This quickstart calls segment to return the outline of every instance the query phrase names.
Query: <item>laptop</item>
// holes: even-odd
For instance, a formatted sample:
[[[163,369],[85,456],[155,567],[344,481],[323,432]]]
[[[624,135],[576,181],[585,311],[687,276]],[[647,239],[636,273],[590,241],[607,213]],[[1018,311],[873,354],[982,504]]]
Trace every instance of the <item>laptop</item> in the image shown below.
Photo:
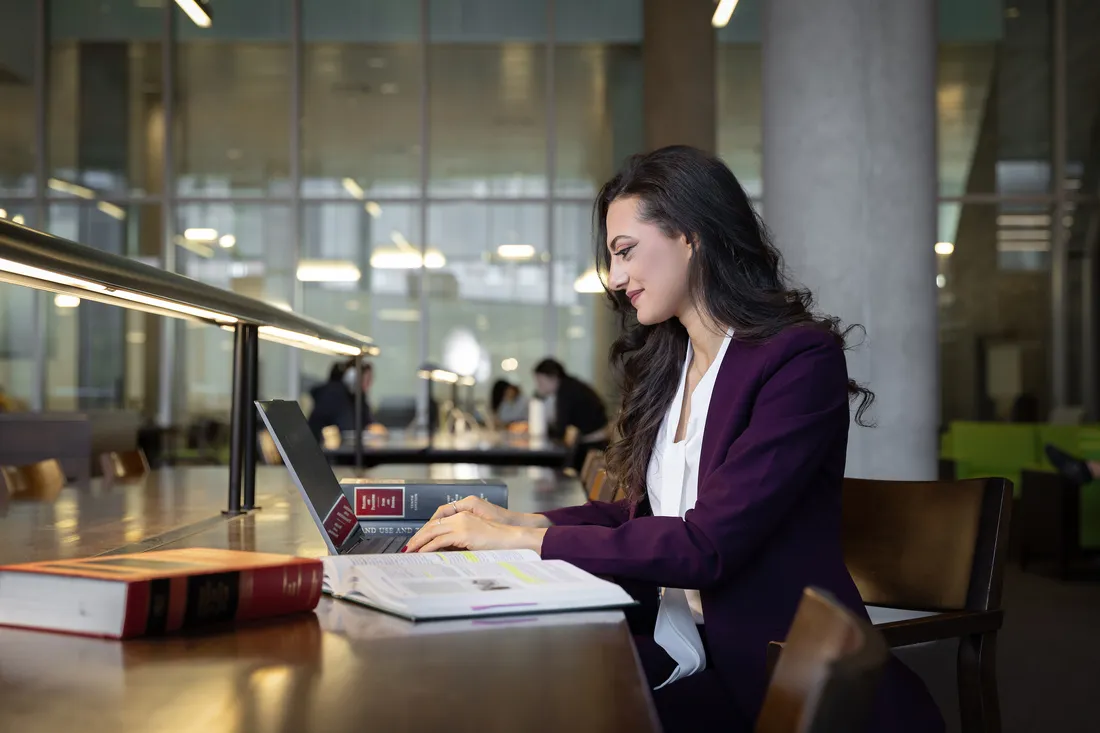
[[[306,504],[332,555],[398,553],[412,536],[407,534],[376,536],[367,535],[360,526],[351,503],[347,498],[309,426],[297,401],[272,400],[255,402],[257,409]]]

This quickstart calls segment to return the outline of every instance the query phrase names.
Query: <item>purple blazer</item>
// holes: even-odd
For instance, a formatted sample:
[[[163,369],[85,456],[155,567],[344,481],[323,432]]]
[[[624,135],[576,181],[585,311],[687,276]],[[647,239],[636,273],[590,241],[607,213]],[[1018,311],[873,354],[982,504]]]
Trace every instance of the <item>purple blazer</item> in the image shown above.
[[[821,329],[801,326],[788,329],[762,344],[731,341],[719,370],[707,416],[701,451],[697,504],[684,518],[652,516],[647,499],[638,504],[594,502],[544,513],[553,523],[544,536],[542,557],[565,560],[595,574],[610,576],[630,584],[674,587],[700,590],[710,655],[706,665],[717,672],[741,715],[755,721],[765,694],[767,643],[785,638],[804,588],[812,584],[830,591],[843,603],[866,619],[865,607],[844,563],[841,540],[841,498],[850,418],[846,366],[842,345],[834,335]],[[871,731],[943,731],[943,719],[920,679],[897,660],[891,659],[880,685]]]

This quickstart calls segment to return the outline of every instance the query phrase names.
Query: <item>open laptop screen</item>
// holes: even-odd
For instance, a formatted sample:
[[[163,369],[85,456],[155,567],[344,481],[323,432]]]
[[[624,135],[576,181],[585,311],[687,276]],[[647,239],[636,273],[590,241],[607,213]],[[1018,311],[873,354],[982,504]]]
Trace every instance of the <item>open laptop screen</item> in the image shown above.
[[[299,404],[295,401],[271,400],[255,402],[262,420],[270,432],[280,454],[332,553],[338,554],[357,544],[362,539],[362,533],[350,502],[343,492],[330,466],[308,424]]]

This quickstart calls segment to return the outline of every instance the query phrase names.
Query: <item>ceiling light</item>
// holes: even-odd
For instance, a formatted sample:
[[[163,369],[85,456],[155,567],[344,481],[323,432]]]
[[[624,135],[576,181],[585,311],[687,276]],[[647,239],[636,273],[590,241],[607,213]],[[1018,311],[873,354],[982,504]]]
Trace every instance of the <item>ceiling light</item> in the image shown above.
[[[361,278],[361,273],[359,269],[353,262],[333,260],[301,260],[297,268],[297,279],[302,282],[358,282]]]
[[[535,246],[527,244],[503,244],[497,247],[497,254],[501,259],[520,260],[532,259],[536,253]]]
[[[53,190],[86,199],[91,199],[95,198],[95,193],[92,189],[55,178],[50,178],[48,181],[48,187]]]
[[[501,361],[501,367],[503,371],[515,371],[518,367],[518,360],[514,358],[507,358]]]
[[[235,235],[231,234],[226,234],[221,236],[218,240],[220,247],[228,249],[234,247],[236,243]]]
[[[731,18],[738,4],[738,0],[720,0],[716,9],[712,17],[712,26],[715,28],[721,28],[726,26]]]
[[[444,267],[446,263],[446,260],[444,256],[440,251],[433,249],[429,249],[424,256],[424,266],[429,269],[438,269]]]
[[[580,293],[600,293],[604,292],[604,286],[595,268],[591,268],[576,279],[574,283],[574,291]]]
[[[368,201],[365,205],[365,209],[371,217],[376,218],[380,218],[382,211],[381,207],[376,201]]]
[[[414,251],[406,252],[391,250],[376,250],[371,256],[370,261],[371,267],[375,269],[419,269],[422,265],[422,259],[419,253]]]
[[[114,204],[104,201],[100,201],[96,203],[96,208],[103,213],[119,221],[124,220],[126,216],[125,210]]]
[[[455,373],[447,370],[439,369],[420,369],[417,373],[418,377],[424,379],[429,379],[433,381],[448,383],[458,383],[460,377]]]
[[[67,309],[79,307],[80,302],[80,298],[69,294],[57,294],[54,298],[55,307]]]
[[[363,198],[364,192],[360,185],[351,177],[346,177],[342,179],[342,184],[344,188],[349,194],[355,198]]]
[[[11,221],[16,224],[23,225],[25,224],[25,218],[20,214],[16,214]]]
[[[954,245],[950,242],[936,242],[934,249],[937,254],[945,256],[951,255],[954,251]]]
[[[4,208],[0,208],[0,218],[7,218],[7,212]]]
[[[212,17],[210,11],[209,4],[200,0],[176,0],[176,3],[185,14],[194,22],[196,26],[203,28],[209,28],[212,24]]]
[[[184,239],[199,242],[215,242],[218,238],[218,234],[217,230],[210,228],[189,228],[184,231]]]

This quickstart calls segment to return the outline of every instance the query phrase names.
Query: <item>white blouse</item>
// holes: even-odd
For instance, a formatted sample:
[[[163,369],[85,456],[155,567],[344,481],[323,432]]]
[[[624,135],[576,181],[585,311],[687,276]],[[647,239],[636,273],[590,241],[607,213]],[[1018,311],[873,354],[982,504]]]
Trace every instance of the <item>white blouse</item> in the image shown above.
[[[662,422],[647,471],[648,497],[654,516],[683,516],[694,507],[697,499],[701,448],[708,411],[717,375],[732,336],[730,330],[723,341],[718,353],[692,394],[688,420],[682,441],[675,441],[684,398],[688,369],[692,361],[693,351],[689,342],[677,391]],[[699,590],[662,588],[660,605],[654,635],[655,640],[678,664],[669,678],[655,689],[703,670],[706,665],[705,652],[696,625],[704,622]]]

